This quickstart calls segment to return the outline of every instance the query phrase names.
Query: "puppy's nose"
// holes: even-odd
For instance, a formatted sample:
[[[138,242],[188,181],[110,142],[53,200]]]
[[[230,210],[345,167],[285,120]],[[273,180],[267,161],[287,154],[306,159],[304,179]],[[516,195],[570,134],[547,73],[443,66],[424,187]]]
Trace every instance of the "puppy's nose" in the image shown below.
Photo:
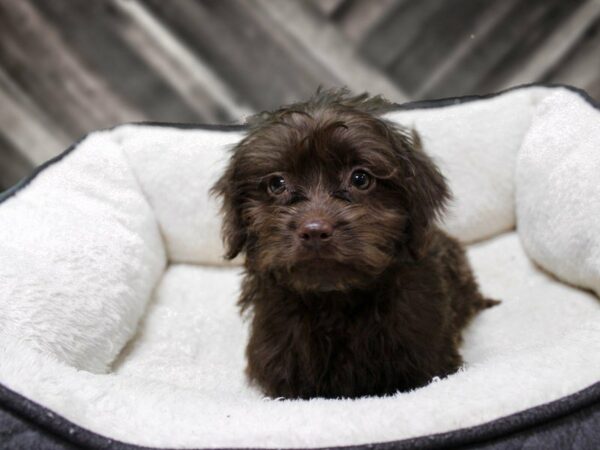
[[[298,229],[298,235],[304,245],[317,246],[331,238],[333,231],[332,225],[328,221],[321,219],[309,219],[301,224]]]

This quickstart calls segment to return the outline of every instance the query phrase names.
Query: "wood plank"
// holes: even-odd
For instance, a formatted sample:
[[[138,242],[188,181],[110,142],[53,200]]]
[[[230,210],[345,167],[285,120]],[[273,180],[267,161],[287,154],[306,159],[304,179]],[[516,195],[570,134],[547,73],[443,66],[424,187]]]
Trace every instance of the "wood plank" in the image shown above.
[[[0,70],[0,121],[2,131],[6,141],[12,143],[11,147],[18,151],[23,159],[29,162],[31,166],[38,165],[49,159],[57,154],[68,146],[70,139],[55,128],[53,124],[41,117],[24,101],[23,97],[6,78]]]
[[[463,72],[454,74],[452,81],[462,87],[463,90],[470,92],[488,92],[500,90],[509,87],[513,74],[519,71],[543,45],[544,41],[551,35],[553,29],[561,26],[578,7],[582,4],[582,0],[530,0],[525,4],[519,3],[519,7],[511,18],[510,14],[496,33],[479,49],[481,54],[487,56],[477,61],[470,61]],[[476,70],[479,75],[477,78],[473,75]],[[539,80],[532,79],[527,82],[534,82]],[[471,73],[465,73],[470,69]]]
[[[596,103],[600,104],[600,76],[599,76],[594,80],[593,80],[588,84],[585,87],[585,89],[590,96],[594,99],[595,99]]]
[[[508,11],[504,2],[497,4],[498,17],[490,21],[484,34],[475,37],[472,43],[463,54],[450,52],[448,56],[459,56],[458,62],[448,67],[444,67],[445,62],[441,62],[439,66],[443,75],[428,86],[423,85],[417,93],[428,98],[452,96],[496,91],[506,87],[501,76],[518,70],[519,64],[510,60],[518,53],[520,47],[526,47],[531,51],[530,43],[539,42],[539,37],[554,26],[553,22],[544,22],[559,9],[570,3],[559,0],[532,0],[525,2],[511,0]],[[487,16],[483,14],[480,18]]]
[[[350,39],[353,43],[358,43],[365,39],[365,37],[375,29],[380,22],[384,20],[393,8],[397,8],[401,2],[407,0],[372,0],[368,1],[362,0],[347,0],[342,6],[336,10],[332,18],[335,25],[339,27],[344,35]]]
[[[555,66],[551,72],[547,73],[543,81],[548,82],[569,84],[586,90],[593,97],[598,101],[600,100],[600,72],[598,69],[600,65],[600,19],[596,19],[585,31],[571,53],[566,56],[560,63]]]
[[[18,182],[21,178],[25,177],[33,168],[33,164],[24,157],[17,147],[4,135],[2,130],[0,130],[0,193]]]
[[[419,31],[404,51],[398,54],[396,59],[389,67],[391,77],[407,91],[413,95],[417,95],[426,81],[428,74],[435,73],[453,51],[473,34],[477,24],[489,9],[496,9],[500,4],[510,0],[492,0],[483,2],[479,0],[456,0],[449,2],[442,2],[440,7],[420,24]],[[457,95],[462,91],[457,91]]]
[[[23,111],[18,125],[23,125],[22,131],[27,135],[30,134],[27,127],[27,122],[25,118],[33,122],[35,127],[39,127],[44,133],[40,142],[47,142],[55,144],[55,146],[64,148],[71,143],[71,138],[67,132],[62,128],[60,123],[53,117],[47,114],[30,94],[21,89],[0,66],[0,90],[4,91],[6,97],[11,99],[2,104],[4,109],[15,111]],[[44,159],[54,156],[54,152],[48,150],[48,153],[42,153],[39,157],[33,157],[32,160],[35,163],[43,162]],[[10,103],[15,105],[9,108]],[[44,148],[40,151],[44,152]]]
[[[500,2],[490,3],[483,12],[477,19],[472,28],[469,36],[464,35],[462,38],[434,70],[430,70],[424,75],[422,83],[414,94],[416,98],[429,98],[439,96],[444,96],[443,92],[448,84],[447,79],[453,72],[460,71],[465,59],[468,58],[480,43],[488,38],[498,25],[514,7],[514,1],[507,0]]]
[[[50,117],[46,116],[38,107],[33,100],[14,83],[0,67],[0,191],[8,188],[25,176],[35,167],[63,151],[69,145],[70,140]]]
[[[145,0],[145,4],[196,54],[212,68],[239,97],[246,97],[250,106],[258,110],[271,108],[306,97],[312,94],[320,84],[331,85],[339,84],[339,80],[308,53],[277,24],[263,15],[259,21],[256,16],[254,3],[225,0],[204,2]]]
[[[283,27],[299,42],[304,46],[304,51],[309,52],[325,67],[335,75],[341,82],[355,92],[369,91],[373,93],[382,94],[392,101],[403,102],[408,98],[384,73],[374,68],[356,54],[355,48],[344,38],[334,26],[311,12],[309,8],[303,7],[303,3],[293,2],[271,2],[267,0],[255,0],[255,4],[260,7],[263,15],[269,15]]]
[[[422,31],[424,22],[443,6],[445,2],[437,0],[426,0],[414,1],[408,0],[397,4],[377,26],[366,37],[358,49],[363,56],[377,67],[386,69],[397,60],[398,56],[406,51]]]
[[[120,99],[145,114],[150,120],[179,121],[209,120],[214,118],[204,110],[194,111],[182,100],[177,92],[155,73],[138,53],[139,49],[132,46],[122,38],[122,33],[136,26],[112,1],[87,2],[64,0],[31,0],[34,5],[55,28],[60,34],[63,41],[68,43],[71,51],[80,60],[99,78],[107,85],[107,89]]]
[[[343,7],[346,2],[347,4],[349,0],[309,0],[308,2],[311,6],[320,12],[323,16],[328,17],[334,15],[339,9]]]
[[[568,53],[572,52],[585,34],[600,17],[600,0],[588,0],[561,24],[553,28],[551,32],[533,55],[524,62],[511,76],[504,84],[512,86],[528,83],[534,80],[541,80],[567,57]]]
[[[129,26],[119,27],[118,31],[123,38],[131,47],[136,48],[139,55],[154,70],[177,92],[182,100],[201,117],[220,122],[240,121],[244,116],[254,113],[252,109],[237,99],[229,87],[218,77],[216,73],[161,23],[159,19],[150,13],[145,6],[136,1],[116,1],[114,6],[130,18],[133,24]]]
[[[27,0],[17,2],[0,2],[0,63],[21,89],[29,93],[48,114],[56,119],[71,136],[78,136],[93,129],[110,126],[128,120],[141,120],[145,116],[112,93],[109,87],[78,59],[72,53],[68,44]]]

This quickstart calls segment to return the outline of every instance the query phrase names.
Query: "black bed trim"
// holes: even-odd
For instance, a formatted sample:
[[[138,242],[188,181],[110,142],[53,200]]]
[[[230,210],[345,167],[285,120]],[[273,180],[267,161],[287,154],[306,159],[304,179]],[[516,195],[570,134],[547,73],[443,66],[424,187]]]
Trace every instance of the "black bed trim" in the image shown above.
[[[455,448],[455,449],[485,445],[522,433],[529,434],[535,433],[540,429],[550,429],[562,419],[586,410],[591,411],[600,416],[600,381],[591,386],[563,398],[472,427],[442,433],[402,440],[345,446],[310,448],[310,450],[392,450],[429,450]],[[79,426],[39,404],[11,390],[0,384],[0,407],[10,412],[30,425],[43,430],[64,443],[86,448],[118,450],[167,450],[172,448],[147,447],[122,442],[102,436]],[[233,450],[235,449],[212,448],[209,450]]]
[[[452,106],[473,101],[489,99],[495,97],[514,91],[529,88],[541,87],[544,88],[564,88],[579,95],[588,103],[593,107],[600,110],[600,103],[593,98],[584,90],[573,86],[556,83],[530,83],[511,87],[495,93],[485,94],[468,95],[459,97],[451,97],[438,99],[413,101],[400,104],[395,104],[396,110],[427,109],[432,108]]]
[[[598,421],[600,414],[600,381],[585,389],[552,402],[534,407],[478,426],[437,434],[398,441],[348,446],[330,447],[331,449],[356,450],[360,449],[389,450],[463,448],[483,445],[487,448],[495,448],[494,441],[500,439],[502,448],[507,439],[524,432],[534,433],[543,429],[552,431],[564,419],[573,415],[582,414],[600,428]],[[71,422],[41,405],[30,400],[0,384],[0,409],[35,428],[39,428],[53,438],[53,443],[57,439],[68,448],[79,447],[99,449],[128,450],[139,450],[152,448],[128,444],[98,435]],[[579,95],[593,107],[600,110],[600,105],[583,90],[568,85],[556,84],[528,84],[511,88],[497,93],[411,102],[395,105],[395,110],[403,110],[445,107],[495,97],[514,90],[536,87],[561,88],[567,89]],[[87,135],[80,139],[59,155],[39,166],[28,176],[11,188],[0,194],[0,203],[5,201],[27,186],[36,176],[48,167],[60,161],[74,150]],[[243,125],[212,125],[154,122],[140,122],[129,125],[144,125],[190,129],[199,129],[225,131],[242,131],[247,128]]]

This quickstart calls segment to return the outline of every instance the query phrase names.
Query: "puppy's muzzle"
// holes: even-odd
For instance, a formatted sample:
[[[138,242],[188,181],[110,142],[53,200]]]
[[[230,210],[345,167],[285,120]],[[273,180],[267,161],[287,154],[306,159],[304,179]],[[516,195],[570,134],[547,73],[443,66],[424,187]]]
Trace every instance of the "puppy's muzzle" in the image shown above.
[[[311,249],[317,250],[330,241],[333,234],[333,225],[328,221],[324,219],[316,219],[312,218],[304,221],[298,228],[297,236],[304,247]]]

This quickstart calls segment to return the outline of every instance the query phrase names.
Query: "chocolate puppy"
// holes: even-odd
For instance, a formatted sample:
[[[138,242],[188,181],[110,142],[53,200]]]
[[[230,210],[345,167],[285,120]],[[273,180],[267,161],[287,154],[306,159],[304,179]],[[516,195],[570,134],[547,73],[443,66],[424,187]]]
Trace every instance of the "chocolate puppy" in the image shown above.
[[[309,100],[250,118],[248,134],[233,150],[229,165],[212,190],[223,198],[223,233],[228,259],[245,252],[245,273],[239,306],[252,315],[251,334],[246,353],[248,378],[270,396],[290,398],[347,397],[391,394],[425,385],[434,377],[443,377],[456,371],[462,363],[459,348],[463,326],[479,311],[498,302],[482,297],[460,244],[440,230],[435,223],[450,196],[444,177],[422,149],[417,134],[380,118],[392,105],[380,97],[352,96],[345,89],[320,91]]]

